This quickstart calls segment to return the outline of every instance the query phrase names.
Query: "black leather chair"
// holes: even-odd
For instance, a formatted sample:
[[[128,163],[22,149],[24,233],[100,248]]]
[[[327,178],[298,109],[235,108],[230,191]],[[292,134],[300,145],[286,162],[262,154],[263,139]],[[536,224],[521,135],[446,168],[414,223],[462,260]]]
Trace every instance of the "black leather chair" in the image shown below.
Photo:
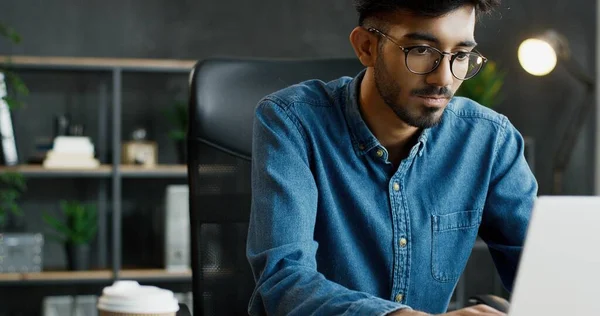
[[[190,77],[188,148],[188,180],[190,191],[190,212],[194,315],[247,315],[247,307],[254,284],[250,268],[245,255],[245,249],[251,196],[250,185],[250,167],[254,110],[259,100],[269,93],[308,79],[319,79],[327,81],[343,76],[355,76],[363,68],[356,58],[347,59],[292,60],[225,59],[212,59],[201,61],[194,67]],[[493,296],[478,296],[471,303],[484,303],[500,308],[506,303]]]
[[[245,255],[245,248],[250,207],[250,165],[254,111],[259,100],[268,94],[293,84],[310,79],[319,79],[327,81],[343,76],[355,76],[363,68],[356,58],[348,59],[295,60],[221,59],[212,59],[200,61],[191,73],[190,84],[188,146],[188,171],[192,257],[194,315],[238,315],[247,314],[247,307],[254,284],[250,268]]]

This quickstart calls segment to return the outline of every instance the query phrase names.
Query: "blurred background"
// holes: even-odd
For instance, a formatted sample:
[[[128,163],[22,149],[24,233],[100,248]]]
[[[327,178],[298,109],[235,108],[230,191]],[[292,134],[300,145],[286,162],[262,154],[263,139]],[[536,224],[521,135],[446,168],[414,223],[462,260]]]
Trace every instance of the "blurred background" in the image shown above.
[[[298,1],[294,0],[147,1],[0,0],[0,52],[8,95],[8,118],[0,115],[1,124],[11,123],[16,156],[4,147],[0,204],[3,208],[4,251],[9,252],[8,236],[30,251],[21,250],[9,268],[7,253],[0,255],[0,315],[59,315],[79,297],[81,312],[94,305],[94,293],[111,282],[113,257],[118,253],[126,277],[175,290],[183,301],[189,301],[191,273],[187,268],[171,270],[165,248],[168,228],[164,226],[169,208],[185,200],[186,172],[182,134],[185,130],[189,71],[196,61],[215,56],[277,58],[354,57],[347,37],[358,21],[351,0]],[[507,116],[527,140],[526,156],[538,180],[540,195],[555,194],[594,195],[597,168],[596,97],[559,59],[554,70],[545,76],[530,75],[520,64],[517,52],[522,42],[552,29],[564,36],[570,48],[570,58],[588,78],[595,78],[597,54],[597,3],[591,0],[503,0],[501,10],[481,18],[476,30],[477,49],[492,62],[473,84],[485,87],[484,92],[471,85],[460,92]],[[478,293],[502,293],[485,247],[474,251],[454,302],[460,305],[466,296]],[[559,185],[554,182],[555,154],[566,147],[570,157]],[[112,222],[115,212],[122,219],[121,235],[115,244]],[[577,128],[570,146],[561,147],[561,140],[573,126]],[[582,120],[569,125],[584,104],[590,105]],[[77,158],[61,156],[60,146],[77,151]],[[71,218],[87,227],[82,231],[68,225]],[[16,304],[24,298],[31,298],[31,305]],[[115,116],[115,98],[119,98],[119,116]],[[66,244],[88,245],[70,249]],[[70,262],[76,256],[83,262]],[[115,156],[115,148],[120,148],[120,155]]]

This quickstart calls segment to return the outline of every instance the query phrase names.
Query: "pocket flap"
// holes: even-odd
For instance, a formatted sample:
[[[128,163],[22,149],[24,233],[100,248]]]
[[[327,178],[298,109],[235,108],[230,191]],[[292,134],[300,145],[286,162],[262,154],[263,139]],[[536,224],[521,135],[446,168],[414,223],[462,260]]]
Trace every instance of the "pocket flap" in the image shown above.
[[[441,215],[432,215],[433,226],[433,230],[436,231],[454,230],[456,229],[467,228],[479,225],[481,220],[480,212],[475,210],[471,211],[464,211]]]

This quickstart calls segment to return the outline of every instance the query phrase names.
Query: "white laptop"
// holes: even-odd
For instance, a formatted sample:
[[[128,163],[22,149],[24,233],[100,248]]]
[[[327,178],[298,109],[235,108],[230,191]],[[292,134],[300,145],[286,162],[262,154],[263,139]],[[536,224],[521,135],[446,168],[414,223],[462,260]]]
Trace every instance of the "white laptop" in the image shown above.
[[[600,197],[557,197],[539,197],[535,204],[527,235],[514,290],[511,299],[510,316],[530,316],[534,315],[555,316],[600,315]]]

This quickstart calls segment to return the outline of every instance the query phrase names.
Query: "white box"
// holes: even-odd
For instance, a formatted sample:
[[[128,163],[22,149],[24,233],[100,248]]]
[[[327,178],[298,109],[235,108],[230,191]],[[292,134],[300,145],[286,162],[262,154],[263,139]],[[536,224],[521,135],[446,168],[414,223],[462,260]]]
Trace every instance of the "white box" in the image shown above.
[[[189,218],[189,190],[187,185],[171,185],[166,187],[165,218],[165,269],[168,271],[186,271],[191,269],[190,223]]]

